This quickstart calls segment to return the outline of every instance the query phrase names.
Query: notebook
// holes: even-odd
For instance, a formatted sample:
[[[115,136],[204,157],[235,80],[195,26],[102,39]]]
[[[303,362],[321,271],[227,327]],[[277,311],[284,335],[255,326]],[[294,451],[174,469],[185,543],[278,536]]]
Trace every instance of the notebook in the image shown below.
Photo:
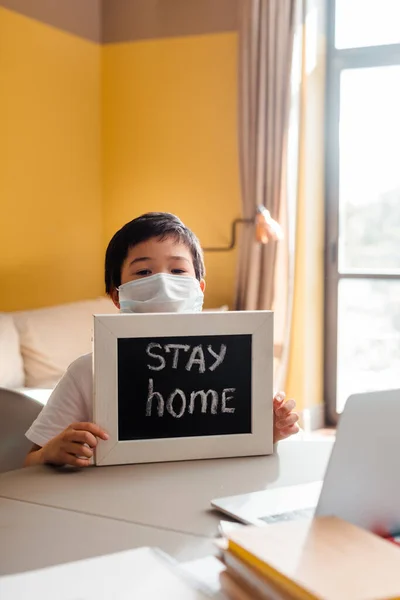
[[[228,578],[223,579],[221,572],[220,577],[221,586],[229,594],[229,590],[235,587],[234,584],[241,587],[245,592],[251,596],[251,600],[289,600],[293,597],[290,597],[274,584],[267,580],[253,568],[243,562],[231,553],[223,550],[224,564],[226,568],[225,572]]]
[[[157,598],[179,600],[205,600],[210,597],[197,583],[195,579],[187,575],[187,580],[173,561],[159,550],[146,547],[65,564],[19,574],[0,577],[0,600],[14,600],[26,598],[32,600],[110,600],[115,598],[119,600],[153,600]]]
[[[239,529],[228,536],[228,553],[246,565],[252,568],[268,582],[292,598],[300,600],[387,600],[400,600],[400,548],[366,531],[334,517],[319,517],[310,522],[301,520],[276,524],[264,528],[252,527]]]

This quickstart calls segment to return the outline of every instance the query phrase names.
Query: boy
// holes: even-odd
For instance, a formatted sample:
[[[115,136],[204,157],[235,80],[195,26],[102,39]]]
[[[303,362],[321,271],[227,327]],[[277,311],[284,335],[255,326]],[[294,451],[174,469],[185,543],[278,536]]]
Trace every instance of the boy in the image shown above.
[[[114,235],[107,248],[105,262],[105,281],[106,291],[121,312],[198,312],[202,310],[205,285],[204,277],[205,273],[202,251],[197,237],[174,215],[167,213],[148,213],[128,223]],[[82,467],[88,466],[98,440],[108,440],[108,434],[92,422],[92,355],[85,355],[74,361],[60,381],[43,410],[26,434],[29,440],[34,444],[25,461],[26,465],[46,463]],[[274,399],[274,443],[298,432],[298,415],[294,412],[295,404],[293,400],[284,401],[284,393],[279,393]]]

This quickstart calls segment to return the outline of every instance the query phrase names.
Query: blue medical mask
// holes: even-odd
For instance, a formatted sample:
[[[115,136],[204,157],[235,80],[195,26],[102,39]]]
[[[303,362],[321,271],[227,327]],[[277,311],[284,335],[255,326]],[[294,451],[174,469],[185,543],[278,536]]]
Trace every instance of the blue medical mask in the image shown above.
[[[183,312],[181,313],[201,312],[204,299],[204,295],[199,282],[195,277],[160,273],[123,284],[118,289],[119,295],[120,311],[123,313],[146,313]]]

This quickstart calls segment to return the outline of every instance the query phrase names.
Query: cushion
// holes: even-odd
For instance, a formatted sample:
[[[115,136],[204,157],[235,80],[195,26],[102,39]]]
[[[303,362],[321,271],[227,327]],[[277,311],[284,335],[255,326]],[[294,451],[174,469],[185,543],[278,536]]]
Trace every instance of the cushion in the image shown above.
[[[24,373],[23,362],[20,350],[20,344],[18,332],[11,315],[4,313],[0,313],[0,387],[13,388],[17,388],[23,385],[24,381]]]
[[[29,388],[52,388],[62,376],[70,363],[80,356],[91,352],[92,346],[93,314],[114,314],[119,312],[109,298],[100,298],[84,301],[47,308],[12,313],[19,334],[21,351],[24,363],[25,375],[25,386]]]

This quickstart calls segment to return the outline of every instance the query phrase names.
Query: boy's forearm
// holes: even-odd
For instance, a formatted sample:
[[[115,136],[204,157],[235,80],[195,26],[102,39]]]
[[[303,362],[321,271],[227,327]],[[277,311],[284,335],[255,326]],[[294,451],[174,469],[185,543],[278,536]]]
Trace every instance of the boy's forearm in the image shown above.
[[[29,452],[25,458],[24,462],[24,466],[32,466],[42,464],[44,463],[43,454],[43,448],[39,447],[33,449]]]

